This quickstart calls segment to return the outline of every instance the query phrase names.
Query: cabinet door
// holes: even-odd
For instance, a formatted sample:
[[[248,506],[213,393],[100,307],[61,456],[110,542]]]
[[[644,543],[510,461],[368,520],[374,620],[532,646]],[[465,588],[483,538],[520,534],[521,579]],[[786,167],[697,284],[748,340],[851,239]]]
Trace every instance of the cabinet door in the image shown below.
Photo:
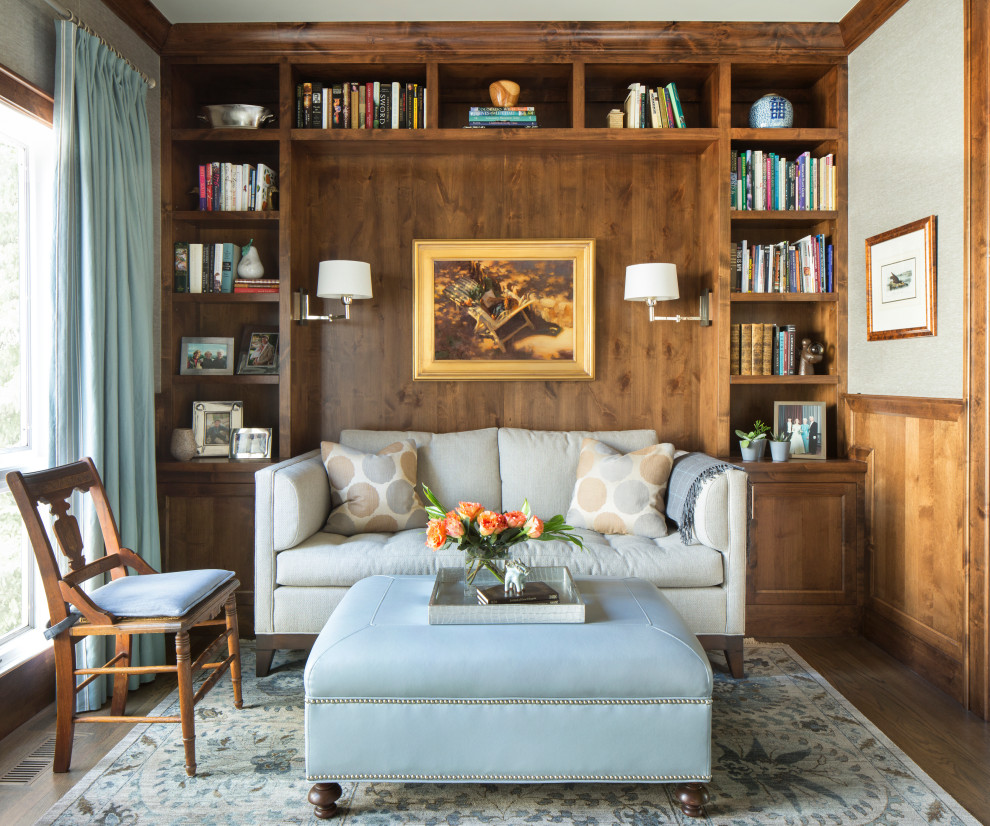
[[[242,637],[254,637],[254,485],[250,483],[179,484],[168,483],[160,485],[159,503],[163,542],[162,551],[162,571],[175,571],[199,568],[216,568],[234,571],[240,583],[237,593],[239,632]]]
[[[751,605],[809,605],[852,604],[856,603],[856,518],[857,486],[853,483],[754,483],[747,591],[747,603]]]

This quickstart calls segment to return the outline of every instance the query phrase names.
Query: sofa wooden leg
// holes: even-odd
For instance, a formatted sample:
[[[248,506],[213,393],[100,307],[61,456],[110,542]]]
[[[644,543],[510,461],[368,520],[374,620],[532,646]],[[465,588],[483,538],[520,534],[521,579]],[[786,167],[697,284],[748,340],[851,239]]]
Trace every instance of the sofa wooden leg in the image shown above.
[[[674,795],[676,800],[680,803],[682,811],[688,817],[696,818],[704,815],[703,807],[709,802],[710,796],[705,784],[699,783],[683,783],[676,786]]]
[[[275,649],[264,649],[258,648],[256,651],[256,678],[266,677],[269,673],[275,652]]]
[[[338,809],[336,802],[342,794],[342,787],[336,783],[328,783],[320,782],[313,785],[308,795],[308,801],[315,806],[315,816],[319,819],[328,819],[337,814]]]
[[[724,651],[726,659],[731,675],[736,679],[741,679],[745,677],[744,658],[743,638],[740,634],[739,636],[728,637],[726,647]]]

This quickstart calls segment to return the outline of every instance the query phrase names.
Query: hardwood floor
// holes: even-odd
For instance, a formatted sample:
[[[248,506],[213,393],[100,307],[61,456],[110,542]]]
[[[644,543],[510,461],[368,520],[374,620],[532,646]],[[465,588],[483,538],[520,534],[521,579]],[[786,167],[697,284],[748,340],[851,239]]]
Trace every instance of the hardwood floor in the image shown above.
[[[982,823],[990,825],[990,726],[863,638],[781,638],[840,691],[856,707]],[[67,791],[130,729],[127,725],[106,725],[78,726],[71,771],[57,776],[46,769],[34,781],[22,786],[0,784],[0,809],[4,826],[30,825]],[[54,705],[0,741],[0,776],[54,735]],[[143,713],[153,707],[174,688],[174,680],[160,678],[129,696],[128,712]]]

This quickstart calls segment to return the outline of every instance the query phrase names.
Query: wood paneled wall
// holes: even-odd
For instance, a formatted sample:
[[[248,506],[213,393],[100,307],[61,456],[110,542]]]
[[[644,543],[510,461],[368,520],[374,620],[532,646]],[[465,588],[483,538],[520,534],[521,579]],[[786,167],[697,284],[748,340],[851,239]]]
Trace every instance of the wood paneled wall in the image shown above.
[[[712,286],[717,250],[701,243],[696,227],[709,197],[698,171],[703,158],[693,155],[557,152],[446,156],[438,154],[329,155],[317,151],[293,167],[293,186],[304,185],[311,198],[292,223],[293,273],[311,273],[314,287],[318,261],[327,258],[354,258],[372,263],[374,300],[354,303],[351,322],[308,328],[292,342],[308,353],[307,337],[322,337],[320,363],[312,366],[308,409],[320,410],[292,452],[313,447],[348,427],[414,429],[440,432],[494,426],[512,426],[542,429],[612,429],[650,427],[681,448],[701,447],[700,385],[706,376],[714,383],[716,362],[701,355],[715,329],[694,323],[649,322],[645,304],[623,301],[625,266],[646,261],[674,261],[679,269],[681,300],[664,305],[663,314],[696,314],[700,286]],[[412,240],[435,238],[596,238],[596,381],[446,382],[412,380]]]
[[[851,456],[868,462],[866,506],[867,589],[863,631],[866,635],[963,703],[966,697],[967,589],[967,535],[966,418],[963,401],[858,395],[846,397]]]

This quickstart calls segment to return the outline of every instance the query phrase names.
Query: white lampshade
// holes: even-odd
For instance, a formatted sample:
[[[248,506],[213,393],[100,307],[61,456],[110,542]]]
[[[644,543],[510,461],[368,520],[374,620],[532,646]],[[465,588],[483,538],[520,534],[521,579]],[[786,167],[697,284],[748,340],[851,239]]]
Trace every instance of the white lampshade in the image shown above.
[[[625,292],[624,299],[630,301],[645,301],[650,299],[661,300],[671,300],[679,298],[676,265],[668,263],[643,263],[626,267]]]
[[[372,290],[370,265],[365,262],[346,260],[326,260],[319,263],[317,296],[326,299],[337,299],[347,296],[354,299],[372,299]]]

